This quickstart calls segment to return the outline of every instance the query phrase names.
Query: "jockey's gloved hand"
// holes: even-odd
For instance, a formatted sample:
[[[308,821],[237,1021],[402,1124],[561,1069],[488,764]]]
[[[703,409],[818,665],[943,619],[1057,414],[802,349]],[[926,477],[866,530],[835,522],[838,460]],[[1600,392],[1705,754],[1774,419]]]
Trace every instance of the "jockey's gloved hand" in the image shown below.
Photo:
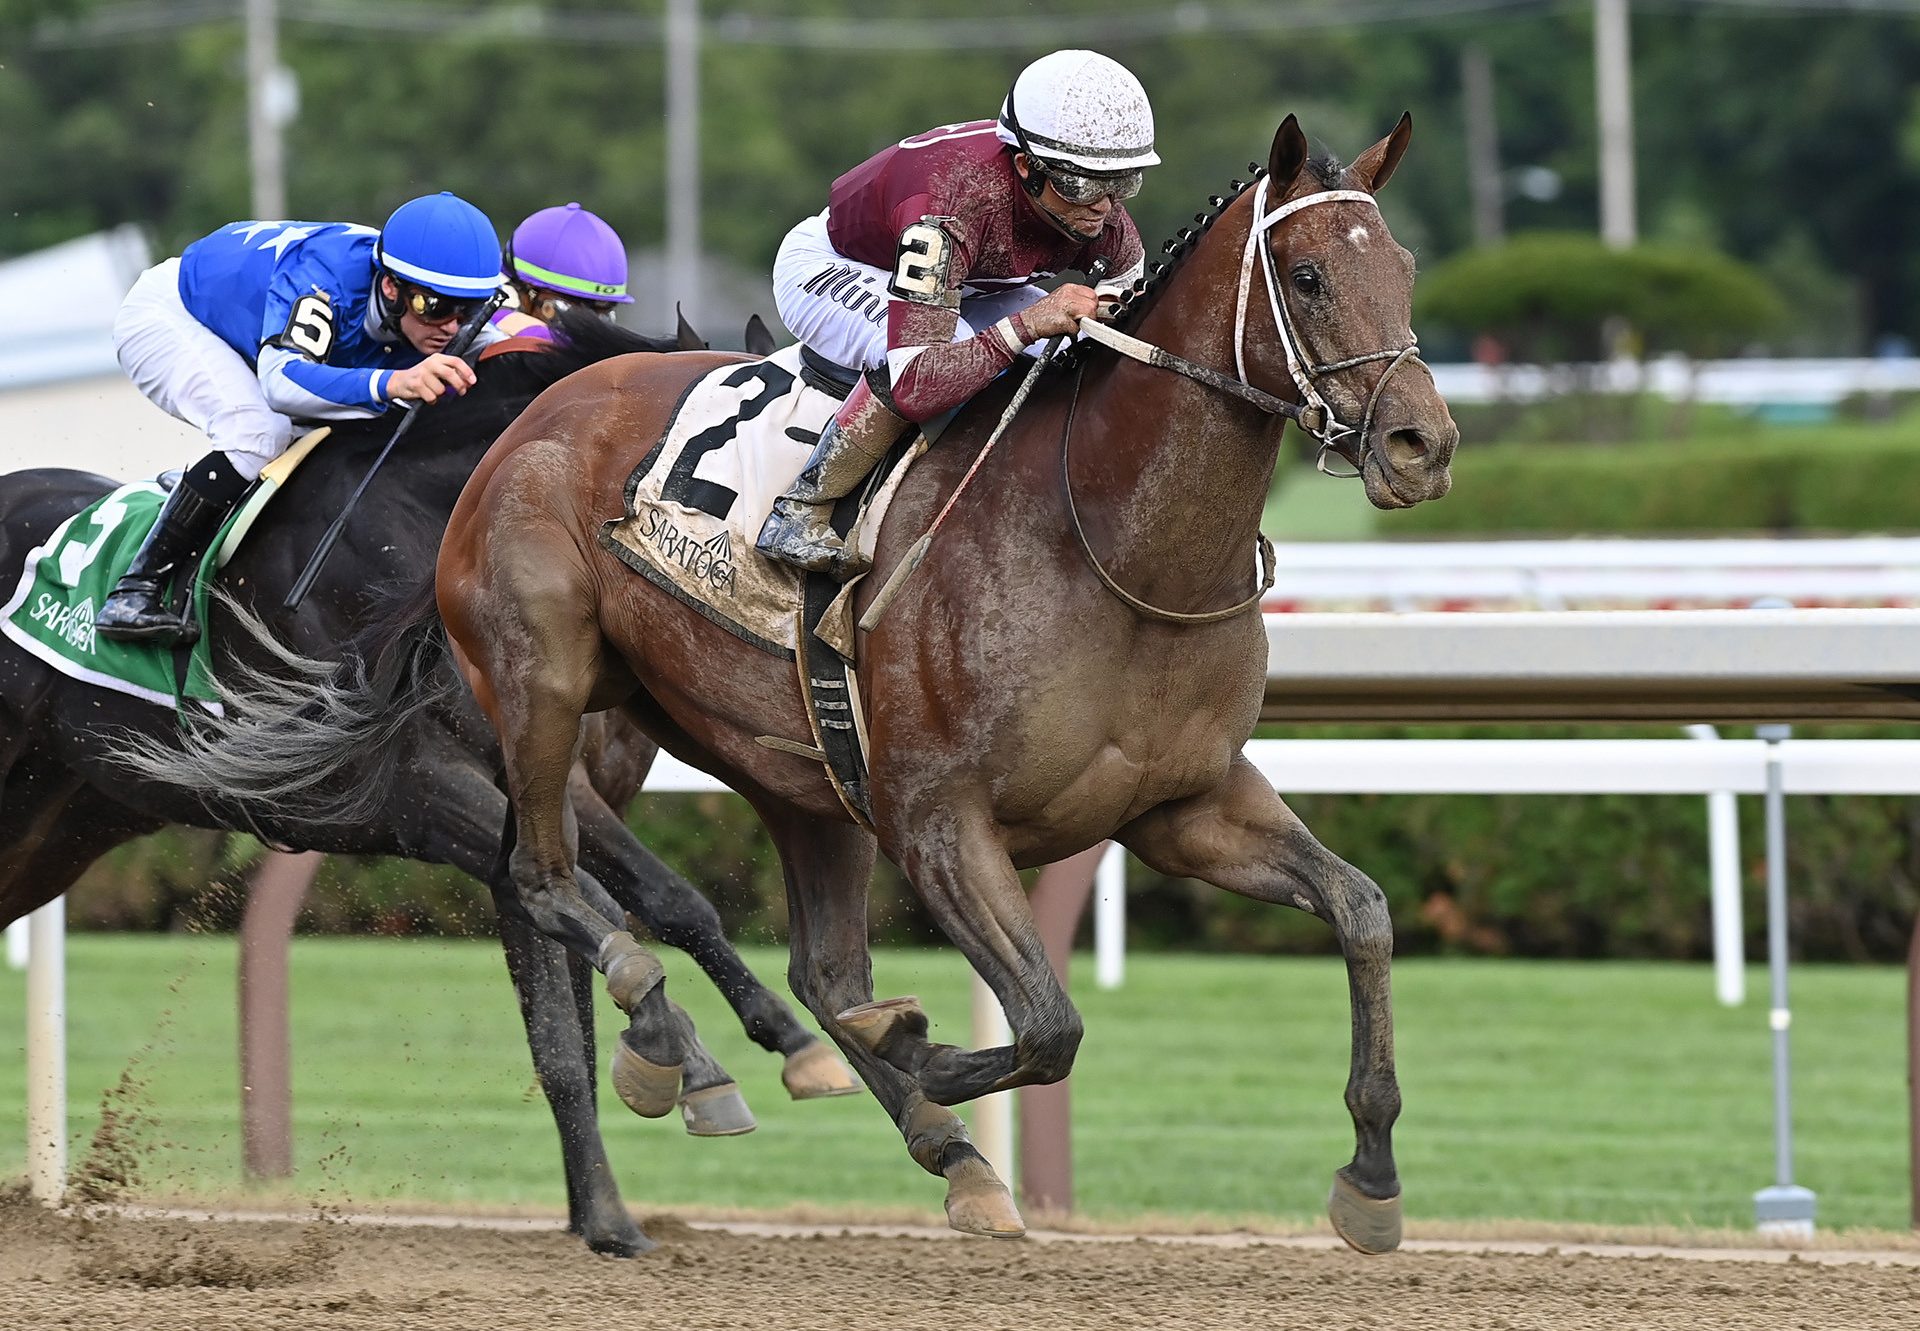
[[[389,399],[432,405],[447,394],[462,395],[478,380],[473,368],[460,358],[442,353],[435,353],[413,366],[394,373],[387,388]]]
[[[1038,339],[1077,332],[1081,318],[1097,316],[1099,305],[1094,289],[1083,285],[1068,283],[1061,286],[1020,313],[1020,320],[1029,334]]]

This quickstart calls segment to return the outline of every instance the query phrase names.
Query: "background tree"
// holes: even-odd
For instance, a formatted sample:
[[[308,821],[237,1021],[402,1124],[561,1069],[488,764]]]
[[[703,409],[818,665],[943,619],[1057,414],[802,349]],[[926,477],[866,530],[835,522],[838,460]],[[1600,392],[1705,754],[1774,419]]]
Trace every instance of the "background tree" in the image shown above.
[[[1216,0],[1184,17],[1155,0],[1057,0],[1041,11],[1019,0],[991,0],[939,15],[906,0],[706,0],[702,76],[703,236],[709,253],[764,272],[786,228],[823,204],[829,181],[881,145],[931,124],[990,115],[1020,65],[1055,45],[1096,45],[1131,65],[1155,99],[1166,166],[1154,172],[1136,210],[1149,237],[1167,235],[1264,150],[1281,115],[1294,110],[1318,141],[1353,155],[1410,107],[1418,140],[1383,202],[1395,232],[1429,264],[1471,244],[1458,55],[1471,42],[1491,57],[1504,162],[1556,172],[1558,196],[1507,200],[1508,229],[1594,230],[1597,192],[1590,6],[1514,3],[1471,18],[1409,0],[1350,8],[1317,0]],[[1775,11],[1699,0],[1635,9],[1633,27],[1641,226],[1647,240],[1707,246],[1763,268],[1788,297],[1794,320],[1775,335],[1794,351],[1855,352],[1890,334],[1920,341],[1920,254],[1904,240],[1920,228],[1920,20],[1901,14]],[[450,187],[482,203],[503,227],[561,197],[587,200],[638,246],[659,243],[664,227],[660,0],[477,0],[466,6],[340,0],[321,8],[282,7],[281,54],[300,80],[301,110],[288,132],[290,211],[305,217],[377,219],[412,192]],[[165,251],[248,211],[240,12],[192,0],[0,0],[0,115],[9,160],[0,177],[0,254],[18,253],[124,221],[148,224]],[[927,34],[914,49],[874,49],[906,32]],[[845,28],[824,33],[803,20],[835,20]]]

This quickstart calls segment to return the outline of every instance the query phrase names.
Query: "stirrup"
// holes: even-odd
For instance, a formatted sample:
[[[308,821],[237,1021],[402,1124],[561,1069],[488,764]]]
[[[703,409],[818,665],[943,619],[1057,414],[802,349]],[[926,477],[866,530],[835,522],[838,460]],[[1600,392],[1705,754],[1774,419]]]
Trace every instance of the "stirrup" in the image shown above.
[[[818,514],[818,507],[781,496],[756,539],[756,549],[771,560],[808,572],[826,573],[838,581],[846,581],[865,571],[870,565],[857,548],[840,537]]]
[[[152,579],[125,575],[103,604],[95,620],[96,633],[111,641],[191,646],[200,636],[199,623],[188,613],[176,614],[167,606],[164,587]]]

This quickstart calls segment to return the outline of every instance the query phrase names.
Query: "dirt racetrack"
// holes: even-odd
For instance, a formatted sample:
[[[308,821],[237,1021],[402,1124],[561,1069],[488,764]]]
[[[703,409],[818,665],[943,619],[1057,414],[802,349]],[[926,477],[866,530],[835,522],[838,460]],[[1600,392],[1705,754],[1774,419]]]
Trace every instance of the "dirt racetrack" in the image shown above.
[[[1920,1270],[1909,1253],[1892,1263],[1834,1262],[1832,1252],[1776,1261],[1420,1250],[1367,1260],[1349,1252],[1265,1244],[1144,1241],[1004,1242],[826,1233],[782,1238],[706,1230],[656,1216],[647,1225],[662,1247],[637,1261],[599,1259],[566,1234],[532,1229],[404,1228],[358,1223],[71,1218],[16,1201],[0,1206],[0,1328],[176,1331],[254,1331],[265,1328],[338,1331],[713,1328],[983,1329],[1280,1328],[1604,1328],[1765,1329],[1920,1328]]]

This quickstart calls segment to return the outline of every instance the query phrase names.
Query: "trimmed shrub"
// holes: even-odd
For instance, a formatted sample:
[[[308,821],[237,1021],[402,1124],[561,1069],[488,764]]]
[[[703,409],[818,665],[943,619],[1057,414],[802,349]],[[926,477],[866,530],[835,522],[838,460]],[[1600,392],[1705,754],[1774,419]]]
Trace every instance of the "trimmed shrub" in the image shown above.
[[[1695,358],[1728,354],[1781,325],[1784,305],[1757,270],[1711,250],[1663,246],[1611,249],[1585,233],[1526,233],[1498,247],[1473,250],[1446,261],[1421,278],[1416,294],[1418,316],[1469,337],[1484,333],[1500,339],[1512,360],[1534,364],[1593,362],[1605,358],[1608,324],[1619,320],[1633,329],[1642,354],[1678,352]]]

